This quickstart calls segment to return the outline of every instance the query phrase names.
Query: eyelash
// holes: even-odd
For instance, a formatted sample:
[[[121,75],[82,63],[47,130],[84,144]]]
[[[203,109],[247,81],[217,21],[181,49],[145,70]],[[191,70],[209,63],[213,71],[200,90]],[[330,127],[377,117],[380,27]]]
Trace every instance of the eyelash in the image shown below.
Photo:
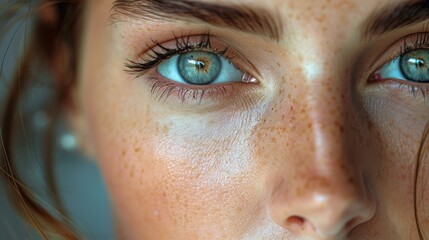
[[[425,48],[429,50],[429,32],[422,32],[414,34],[404,37],[402,41],[402,45],[399,49],[393,56],[394,57],[387,58],[387,61],[383,61],[384,64],[386,64],[396,60],[402,56],[407,54],[417,49]],[[416,98],[420,95],[426,100],[428,100],[429,94],[429,86],[424,86],[429,84],[427,83],[422,83],[417,86],[409,82],[403,83],[399,83],[398,88],[407,90],[411,96]],[[376,74],[378,70],[372,74],[369,80],[371,82],[375,82],[380,80]],[[429,30],[429,25],[425,27],[425,31]]]
[[[209,32],[198,35],[192,35],[177,37],[173,32],[175,47],[167,47],[166,44],[159,43],[158,41],[152,40],[154,47],[147,47],[150,49],[137,61],[128,60],[125,65],[127,69],[126,71],[140,77],[146,73],[149,70],[155,67],[162,62],[176,55],[191,51],[202,50],[209,51],[218,54],[231,62],[232,57],[227,57],[228,46],[220,50],[212,47],[211,40],[212,35]],[[160,80],[155,76],[149,78],[151,85],[151,94],[156,101],[166,101],[169,96],[173,93],[177,93],[183,104],[188,99],[197,100],[200,104],[204,96],[221,97],[228,95],[229,91],[234,89],[232,84],[225,84],[213,85],[208,88],[181,85],[167,81]],[[196,41],[192,41],[191,39],[196,37],[200,38]]]
[[[133,73],[140,74],[145,71],[150,69],[157,65],[161,62],[174,56],[174,55],[196,50],[208,50],[221,55],[230,60],[230,58],[226,57],[225,54],[228,50],[227,46],[223,51],[219,51],[211,47],[211,37],[210,33],[207,33],[199,35],[200,39],[196,43],[192,43],[191,38],[196,36],[177,37],[173,33],[175,44],[175,48],[170,48],[165,46],[157,41],[153,40],[152,41],[155,45],[155,47],[150,48],[146,54],[140,60],[140,62],[137,62],[130,60],[127,61],[126,66],[129,72]],[[158,46],[159,50],[154,49]]]
[[[177,37],[173,32],[175,47],[167,47],[166,44],[159,43],[158,41],[152,40],[154,47],[147,47],[150,49],[137,61],[128,60],[125,65],[127,69],[126,71],[140,77],[149,70],[155,67],[163,61],[175,56],[175,55],[197,50],[204,50],[213,52],[222,56],[228,60],[233,59],[226,55],[228,47],[219,50],[212,47],[211,42],[212,35],[208,32],[200,34]],[[231,84],[213,85],[208,88],[199,88],[191,86],[180,85],[166,81],[160,80],[156,77],[152,77],[148,79],[152,82],[151,91],[151,95],[158,101],[166,101],[169,96],[176,92],[183,105],[187,99],[198,100],[200,104],[204,96],[218,97],[222,97],[229,94],[230,90],[234,89]],[[386,61],[382,61],[386,64],[402,56],[420,48],[429,48],[429,32],[421,32],[406,37],[402,40],[403,44],[395,54]],[[417,86],[406,82],[408,83],[400,83],[398,88],[408,90],[411,96],[416,97],[421,94],[426,101],[429,97],[429,86]],[[377,81],[376,72],[370,75],[370,82]],[[191,39],[196,37],[200,38],[196,41],[191,41]]]

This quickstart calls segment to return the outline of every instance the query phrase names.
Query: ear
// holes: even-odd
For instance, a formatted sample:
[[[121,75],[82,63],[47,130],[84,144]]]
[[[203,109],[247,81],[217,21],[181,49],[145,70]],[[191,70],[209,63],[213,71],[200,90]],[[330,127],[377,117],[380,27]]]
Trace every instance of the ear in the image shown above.
[[[37,28],[41,34],[38,38],[39,43],[43,46],[43,54],[51,71],[57,93],[58,106],[62,109],[68,123],[72,131],[76,138],[79,148],[89,157],[94,157],[94,148],[89,133],[89,128],[81,106],[78,90],[77,67],[79,34],[77,25],[79,22],[79,11],[81,3],[70,1],[63,3],[53,3],[50,1],[44,1],[41,5],[39,12],[39,17],[37,23]]]
[[[95,159],[95,147],[91,137],[89,129],[89,125],[87,119],[83,113],[81,106],[83,106],[77,102],[79,102],[78,95],[78,91],[75,87],[72,92],[72,101],[78,104],[73,104],[78,107],[66,108],[65,111],[66,119],[70,128],[74,135],[76,139],[78,147],[87,157],[91,159]]]

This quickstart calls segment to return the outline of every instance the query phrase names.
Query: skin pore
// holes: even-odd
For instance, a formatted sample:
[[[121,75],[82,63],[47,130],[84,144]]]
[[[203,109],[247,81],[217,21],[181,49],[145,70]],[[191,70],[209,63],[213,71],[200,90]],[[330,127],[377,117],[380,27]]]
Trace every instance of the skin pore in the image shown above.
[[[137,1],[92,0],[85,2],[77,87],[74,93],[77,110],[70,112],[70,119],[88,154],[97,159],[109,190],[119,239],[374,239],[381,240],[418,239],[413,208],[413,192],[416,158],[422,135],[429,118],[429,103],[423,93],[429,84],[399,80],[373,79],[373,74],[398,55],[406,36],[428,31],[429,20],[422,20],[384,32],[366,33],[368,22],[379,11],[411,2],[404,0],[334,0],[306,1],[284,0],[238,0],[232,1],[196,0],[192,2],[235,8],[246,7],[273,17],[274,21],[267,21],[279,31],[228,27],[222,22],[212,24],[197,18],[141,15],[141,10],[133,16],[122,14],[113,7],[115,2],[132,3]],[[220,83],[216,85],[192,86],[176,83],[174,88],[163,87],[168,80],[157,75],[157,66],[137,74],[127,71],[127,63],[147,57],[150,48],[156,48],[156,42],[172,48],[176,47],[175,37],[199,43],[202,35],[209,33],[213,50],[229,49],[224,53],[235,66],[254,78],[248,82]],[[424,183],[429,168],[425,159],[417,194],[421,229],[429,229],[429,214],[424,205],[429,202],[429,185]]]

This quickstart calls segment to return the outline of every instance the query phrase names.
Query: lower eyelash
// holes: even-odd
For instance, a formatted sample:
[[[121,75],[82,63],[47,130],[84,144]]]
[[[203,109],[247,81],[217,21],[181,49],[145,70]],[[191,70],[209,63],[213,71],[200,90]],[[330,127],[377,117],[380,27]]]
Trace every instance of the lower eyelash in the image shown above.
[[[427,101],[428,99],[429,92],[429,88],[425,87],[415,86],[403,83],[400,83],[399,88],[403,89],[408,90],[409,94],[414,97],[416,98],[420,96],[423,97],[424,101]]]
[[[173,83],[168,82],[154,78],[148,80],[151,82],[151,95],[156,101],[161,102],[165,102],[171,95],[176,94],[183,104],[187,101],[195,101],[200,105],[204,97],[208,97],[217,98],[227,96],[230,91],[234,89],[232,85],[220,85],[218,86],[214,85],[208,89],[195,89],[178,86]]]

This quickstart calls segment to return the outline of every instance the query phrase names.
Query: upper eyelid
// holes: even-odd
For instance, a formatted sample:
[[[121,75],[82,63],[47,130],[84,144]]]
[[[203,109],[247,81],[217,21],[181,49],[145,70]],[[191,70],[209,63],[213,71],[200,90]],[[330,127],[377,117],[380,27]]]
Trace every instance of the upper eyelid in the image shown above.
[[[204,32],[193,34],[182,34],[179,36],[173,33],[169,40],[161,41],[152,40],[153,46],[147,46],[135,60],[127,59],[125,65],[126,69],[125,71],[133,74],[137,74],[137,77],[141,76],[143,69],[149,70],[164,60],[181,53],[193,50],[207,50],[221,55],[230,61],[238,56],[243,64],[238,63],[235,60],[233,63],[237,68],[246,73],[256,77],[260,76],[258,69],[249,60],[236,50],[227,42],[222,39],[222,37],[213,34],[206,30],[202,31]],[[190,44],[191,48],[184,51],[176,50],[178,42],[183,46],[186,43]],[[161,59],[156,58],[159,53],[163,55]],[[161,50],[167,52],[156,52]],[[168,53],[170,50],[175,52]]]
[[[390,62],[399,57],[407,51],[413,50],[417,47],[425,47],[429,48],[429,31],[425,32],[417,32],[405,35],[392,43],[387,48],[383,48],[383,51],[381,51],[381,55],[375,55],[377,56],[375,60],[370,62],[370,64],[365,68],[363,72],[366,79],[370,78],[374,73],[380,69],[386,64]]]
[[[127,59],[125,65],[127,72],[134,73],[141,73],[142,70],[148,70],[165,60],[168,59],[177,54],[192,50],[203,49],[212,50],[210,39],[211,39],[211,35],[208,33],[197,35],[189,35],[181,37],[177,37],[173,32],[174,39],[167,41],[161,43],[157,41],[152,39],[154,46],[148,46],[146,50],[143,51],[136,60]],[[222,51],[215,51],[219,54],[224,55],[227,49],[227,47]],[[170,47],[164,46],[173,41],[175,46],[176,47]],[[190,40],[194,37],[200,39],[193,42]]]

